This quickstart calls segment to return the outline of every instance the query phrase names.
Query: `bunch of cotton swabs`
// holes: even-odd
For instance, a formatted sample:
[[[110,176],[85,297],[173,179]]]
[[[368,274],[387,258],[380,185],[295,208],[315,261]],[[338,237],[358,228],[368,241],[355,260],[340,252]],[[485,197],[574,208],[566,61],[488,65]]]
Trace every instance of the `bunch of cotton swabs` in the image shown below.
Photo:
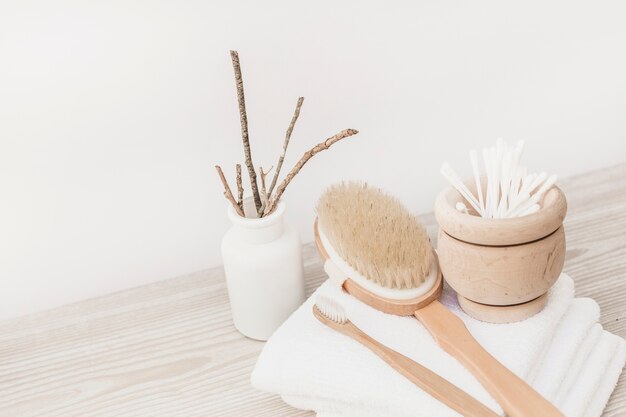
[[[549,176],[544,172],[537,174],[528,174],[526,168],[519,163],[524,146],[524,141],[519,141],[515,147],[508,146],[502,139],[498,139],[496,145],[482,150],[485,174],[482,178],[479,169],[478,152],[472,149],[469,154],[478,196],[474,195],[448,163],[444,162],[441,168],[441,173],[472,207],[477,214],[485,218],[506,218],[519,217],[531,214],[539,210],[541,200],[545,192],[553,186],[556,180],[556,175]],[[456,209],[469,214],[469,209],[464,203],[458,202]],[[486,188],[482,187],[481,179],[486,179]]]

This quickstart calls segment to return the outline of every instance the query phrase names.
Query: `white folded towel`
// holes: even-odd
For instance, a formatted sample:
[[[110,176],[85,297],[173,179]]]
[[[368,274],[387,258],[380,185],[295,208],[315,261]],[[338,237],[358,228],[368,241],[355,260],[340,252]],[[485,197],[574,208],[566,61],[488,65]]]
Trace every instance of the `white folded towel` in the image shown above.
[[[598,344],[603,331],[601,324],[596,323],[590,330],[588,335],[581,346],[580,346],[574,359],[571,363],[568,372],[554,394],[550,393],[550,398],[554,399],[554,403],[560,403],[562,404],[566,397],[571,391],[571,389],[579,376],[585,362],[593,350]]]
[[[598,343],[592,350],[577,378],[571,390],[562,402],[555,403],[567,417],[583,417],[600,416],[621,372],[625,359],[624,340],[619,337],[605,331],[602,334]]]
[[[366,348],[318,322],[310,312],[315,299],[315,294],[280,327],[268,342],[261,355],[252,376],[252,384],[259,389],[281,394],[286,401],[299,408],[313,409],[328,416],[332,414],[344,416],[458,416],[456,413],[429,396],[400,375]],[[542,312],[523,322],[503,325],[485,323],[471,319],[459,309],[455,295],[449,288],[445,288],[442,301],[464,320],[472,333],[483,346],[506,366],[528,381],[541,380],[543,390],[557,393],[559,385],[570,377],[564,368],[570,365],[553,350],[560,344],[568,348],[563,355],[574,361],[579,360],[577,350],[585,345],[593,323],[597,320],[597,307],[592,300],[578,300],[572,304],[574,286],[571,279],[564,273],[549,293],[548,303]],[[395,350],[417,361],[455,384],[496,411],[501,412],[500,408],[469,372],[437,346],[422,325],[414,318],[387,315],[370,308],[349,295],[341,293],[329,283],[324,283],[317,291],[339,298],[352,321],[373,337]],[[603,408],[615,382],[608,381],[608,385],[595,390],[597,394],[588,396],[584,406],[592,409]],[[611,369],[620,369],[624,361],[615,360]],[[623,351],[623,340],[619,339],[619,345]],[[566,346],[565,338],[569,338],[570,346]]]
[[[544,358],[538,362],[532,377],[528,379],[533,385],[544,397],[554,399],[559,388],[563,386],[566,377],[573,381],[582,366],[582,362],[589,354],[592,348],[597,342],[602,328],[597,322],[599,318],[599,307],[594,300],[587,298],[578,298],[573,300],[567,312],[559,324],[553,337],[552,342]],[[576,366],[572,365],[577,361],[582,361]],[[592,344],[586,344],[586,340],[592,342]],[[568,393],[569,389],[563,393]]]
[[[586,411],[583,415],[586,417],[596,417],[601,415],[618,381],[624,365],[626,361],[626,347],[622,338],[618,339],[618,347],[613,358],[609,358],[609,364],[602,373],[595,369],[589,369],[593,374],[597,375],[599,379],[597,388],[595,393],[589,402]],[[617,337],[605,331],[604,336],[608,335],[612,337]]]
[[[577,375],[576,388],[571,390],[560,402],[554,401],[563,411],[567,417],[595,417],[600,416],[617,382],[626,358],[626,347],[622,339],[607,332],[603,332],[600,326],[596,324],[590,331],[585,340],[594,340],[593,346],[587,346],[584,342],[576,354],[584,358],[586,370],[568,367],[572,373]],[[356,417],[364,415],[363,410],[345,409],[338,410],[337,404],[320,403],[318,399],[301,397],[297,398],[288,397],[287,402],[297,405],[301,408],[318,410],[317,417]],[[555,369],[547,363],[532,384],[537,389],[539,384],[545,387],[556,379],[555,374],[544,369]],[[564,347],[563,343],[565,339],[555,340],[556,345]],[[572,323],[574,317],[583,317],[579,314],[568,314]],[[616,351],[612,352],[612,346],[616,346]],[[550,350],[554,350],[554,343]],[[590,334],[593,338],[587,339]],[[546,398],[552,398],[548,394]],[[334,410],[328,412],[323,410]]]

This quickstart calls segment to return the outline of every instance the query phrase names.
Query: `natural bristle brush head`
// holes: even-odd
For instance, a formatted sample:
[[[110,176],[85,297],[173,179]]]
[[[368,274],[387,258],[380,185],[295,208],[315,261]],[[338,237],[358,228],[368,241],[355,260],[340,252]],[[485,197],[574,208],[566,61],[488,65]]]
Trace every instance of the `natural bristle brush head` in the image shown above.
[[[375,188],[359,182],[349,182],[331,186],[320,198],[316,208],[318,219],[315,224],[315,239],[320,254],[325,261],[325,269],[332,280],[337,282],[345,291],[370,306],[386,313],[405,316],[411,315],[418,309],[437,299],[441,293],[443,282],[437,259],[426,232],[418,220],[396,199]]]
[[[359,182],[348,182],[331,186],[320,198],[316,208],[319,221],[328,240],[338,255],[359,273],[383,287],[400,290],[414,288],[424,283],[430,272],[433,264],[433,251],[427,233],[416,217],[407,210],[398,199],[388,195],[378,189]]]

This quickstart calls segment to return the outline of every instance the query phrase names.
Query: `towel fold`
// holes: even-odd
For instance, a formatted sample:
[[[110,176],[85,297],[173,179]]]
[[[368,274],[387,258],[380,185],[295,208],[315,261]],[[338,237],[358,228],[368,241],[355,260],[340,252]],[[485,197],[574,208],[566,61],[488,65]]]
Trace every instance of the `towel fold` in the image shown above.
[[[459,416],[455,412],[428,395],[407,380],[362,345],[318,322],[311,313],[316,294],[322,293],[338,300],[346,310],[351,321],[380,342],[420,363],[455,384],[501,415],[503,411],[472,375],[455,360],[437,346],[425,328],[415,318],[387,315],[369,307],[327,282],[276,331],[263,349],[252,376],[252,384],[258,389],[280,394],[286,402],[298,408],[316,410],[320,417],[350,417]],[[572,382],[572,392],[562,392],[562,403],[555,402],[561,409],[569,411],[575,401],[582,409],[572,416],[598,416],[606,403],[624,363],[624,341],[593,326],[599,315],[597,304],[591,299],[574,299],[574,284],[570,277],[564,273],[549,292],[546,307],[538,314],[522,322],[509,324],[493,324],[481,322],[468,317],[459,307],[454,292],[445,287],[441,301],[464,321],[472,334],[493,356],[552,400],[557,397],[563,384]],[[599,378],[588,378],[589,384],[583,387],[577,381],[586,371],[588,360],[594,353],[598,360],[594,362],[610,375],[601,385]],[[589,342],[597,333],[596,345],[608,338],[614,352],[612,363],[600,363],[596,347]],[[586,394],[574,397],[573,385]],[[579,368],[571,366],[579,361]]]
[[[571,389],[579,377],[581,371],[586,361],[591,353],[597,346],[602,335],[603,331],[601,324],[596,323],[589,332],[587,337],[579,349],[574,359],[570,364],[570,368],[563,381],[557,389],[555,394],[550,397],[554,399],[554,403],[562,404],[564,402],[565,398],[571,391]]]
[[[596,392],[591,399],[584,415],[586,417],[596,417],[601,415],[610,397],[616,386],[626,360],[626,346],[624,343],[623,339],[620,338],[618,347],[613,358],[609,358],[609,363],[603,374],[598,373],[600,380]]]
[[[626,359],[626,346],[621,339],[605,331],[600,331],[595,340],[595,344],[586,351],[585,360],[590,359],[591,364],[586,371],[582,371],[581,379],[581,385],[578,389],[570,391],[559,407],[567,417],[597,417],[601,415],[611,394],[614,389]],[[368,414],[366,410],[352,408],[348,405],[332,404],[321,402],[315,398],[307,397],[293,398],[288,396],[283,399],[288,403],[300,408],[317,410],[317,417],[358,417],[364,415],[372,417],[382,417],[387,415],[383,413],[375,414]],[[595,351],[606,353],[605,347],[610,347],[613,341],[618,343],[614,356],[604,356],[600,353],[595,355],[593,359],[589,358],[590,352]],[[537,381],[542,381],[547,372],[538,375]],[[604,346],[600,346],[600,337]],[[578,373],[582,370],[579,369],[573,373]],[[536,387],[536,381],[532,385]]]
[[[623,339],[604,330],[597,345],[592,350],[579,373],[575,383],[563,401],[555,403],[567,417],[583,417],[592,416],[591,412],[598,407],[594,403],[600,401],[602,405],[597,416],[601,414],[608,397],[602,401],[594,398],[595,395],[605,383],[614,387],[618,377],[624,364],[624,357],[622,352],[624,348],[624,343]],[[618,359],[618,372],[611,368],[614,358]]]
[[[557,392],[566,378],[573,381],[582,366],[582,362],[589,354],[593,346],[597,343],[602,327],[597,323],[600,313],[598,305],[594,300],[587,298],[579,298],[573,300],[567,312],[563,317],[555,332],[552,340],[545,356],[534,368],[533,376],[529,379],[537,391],[547,398],[555,399]],[[581,361],[577,366],[572,366],[576,361]],[[594,344],[585,344],[588,340]]]

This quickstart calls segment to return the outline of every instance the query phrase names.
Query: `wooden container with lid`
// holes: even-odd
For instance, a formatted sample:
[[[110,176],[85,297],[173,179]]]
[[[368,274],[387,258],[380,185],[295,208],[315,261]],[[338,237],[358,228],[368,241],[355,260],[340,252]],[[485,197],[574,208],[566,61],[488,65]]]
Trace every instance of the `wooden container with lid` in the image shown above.
[[[470,206],[456,189],[449,187],[440,193],[435,204],[435,214],[440,227],[437,252],[444,278],[457,293],[459,304],[468,315],[487,322],[502,323],[518,321],[532,316],[543,308],[547,300],[546,294],[559,277],[563,267],[566,247],[563,223],[567,209],[566,197],[558,187],[554,186],[545,193],[539,211],[526,216],[502,219],[489,219],[481,217],[474,212],[466,214],[455,209],[458,201]],[[466,184],[474,194],[476,189],[469,181]]]

